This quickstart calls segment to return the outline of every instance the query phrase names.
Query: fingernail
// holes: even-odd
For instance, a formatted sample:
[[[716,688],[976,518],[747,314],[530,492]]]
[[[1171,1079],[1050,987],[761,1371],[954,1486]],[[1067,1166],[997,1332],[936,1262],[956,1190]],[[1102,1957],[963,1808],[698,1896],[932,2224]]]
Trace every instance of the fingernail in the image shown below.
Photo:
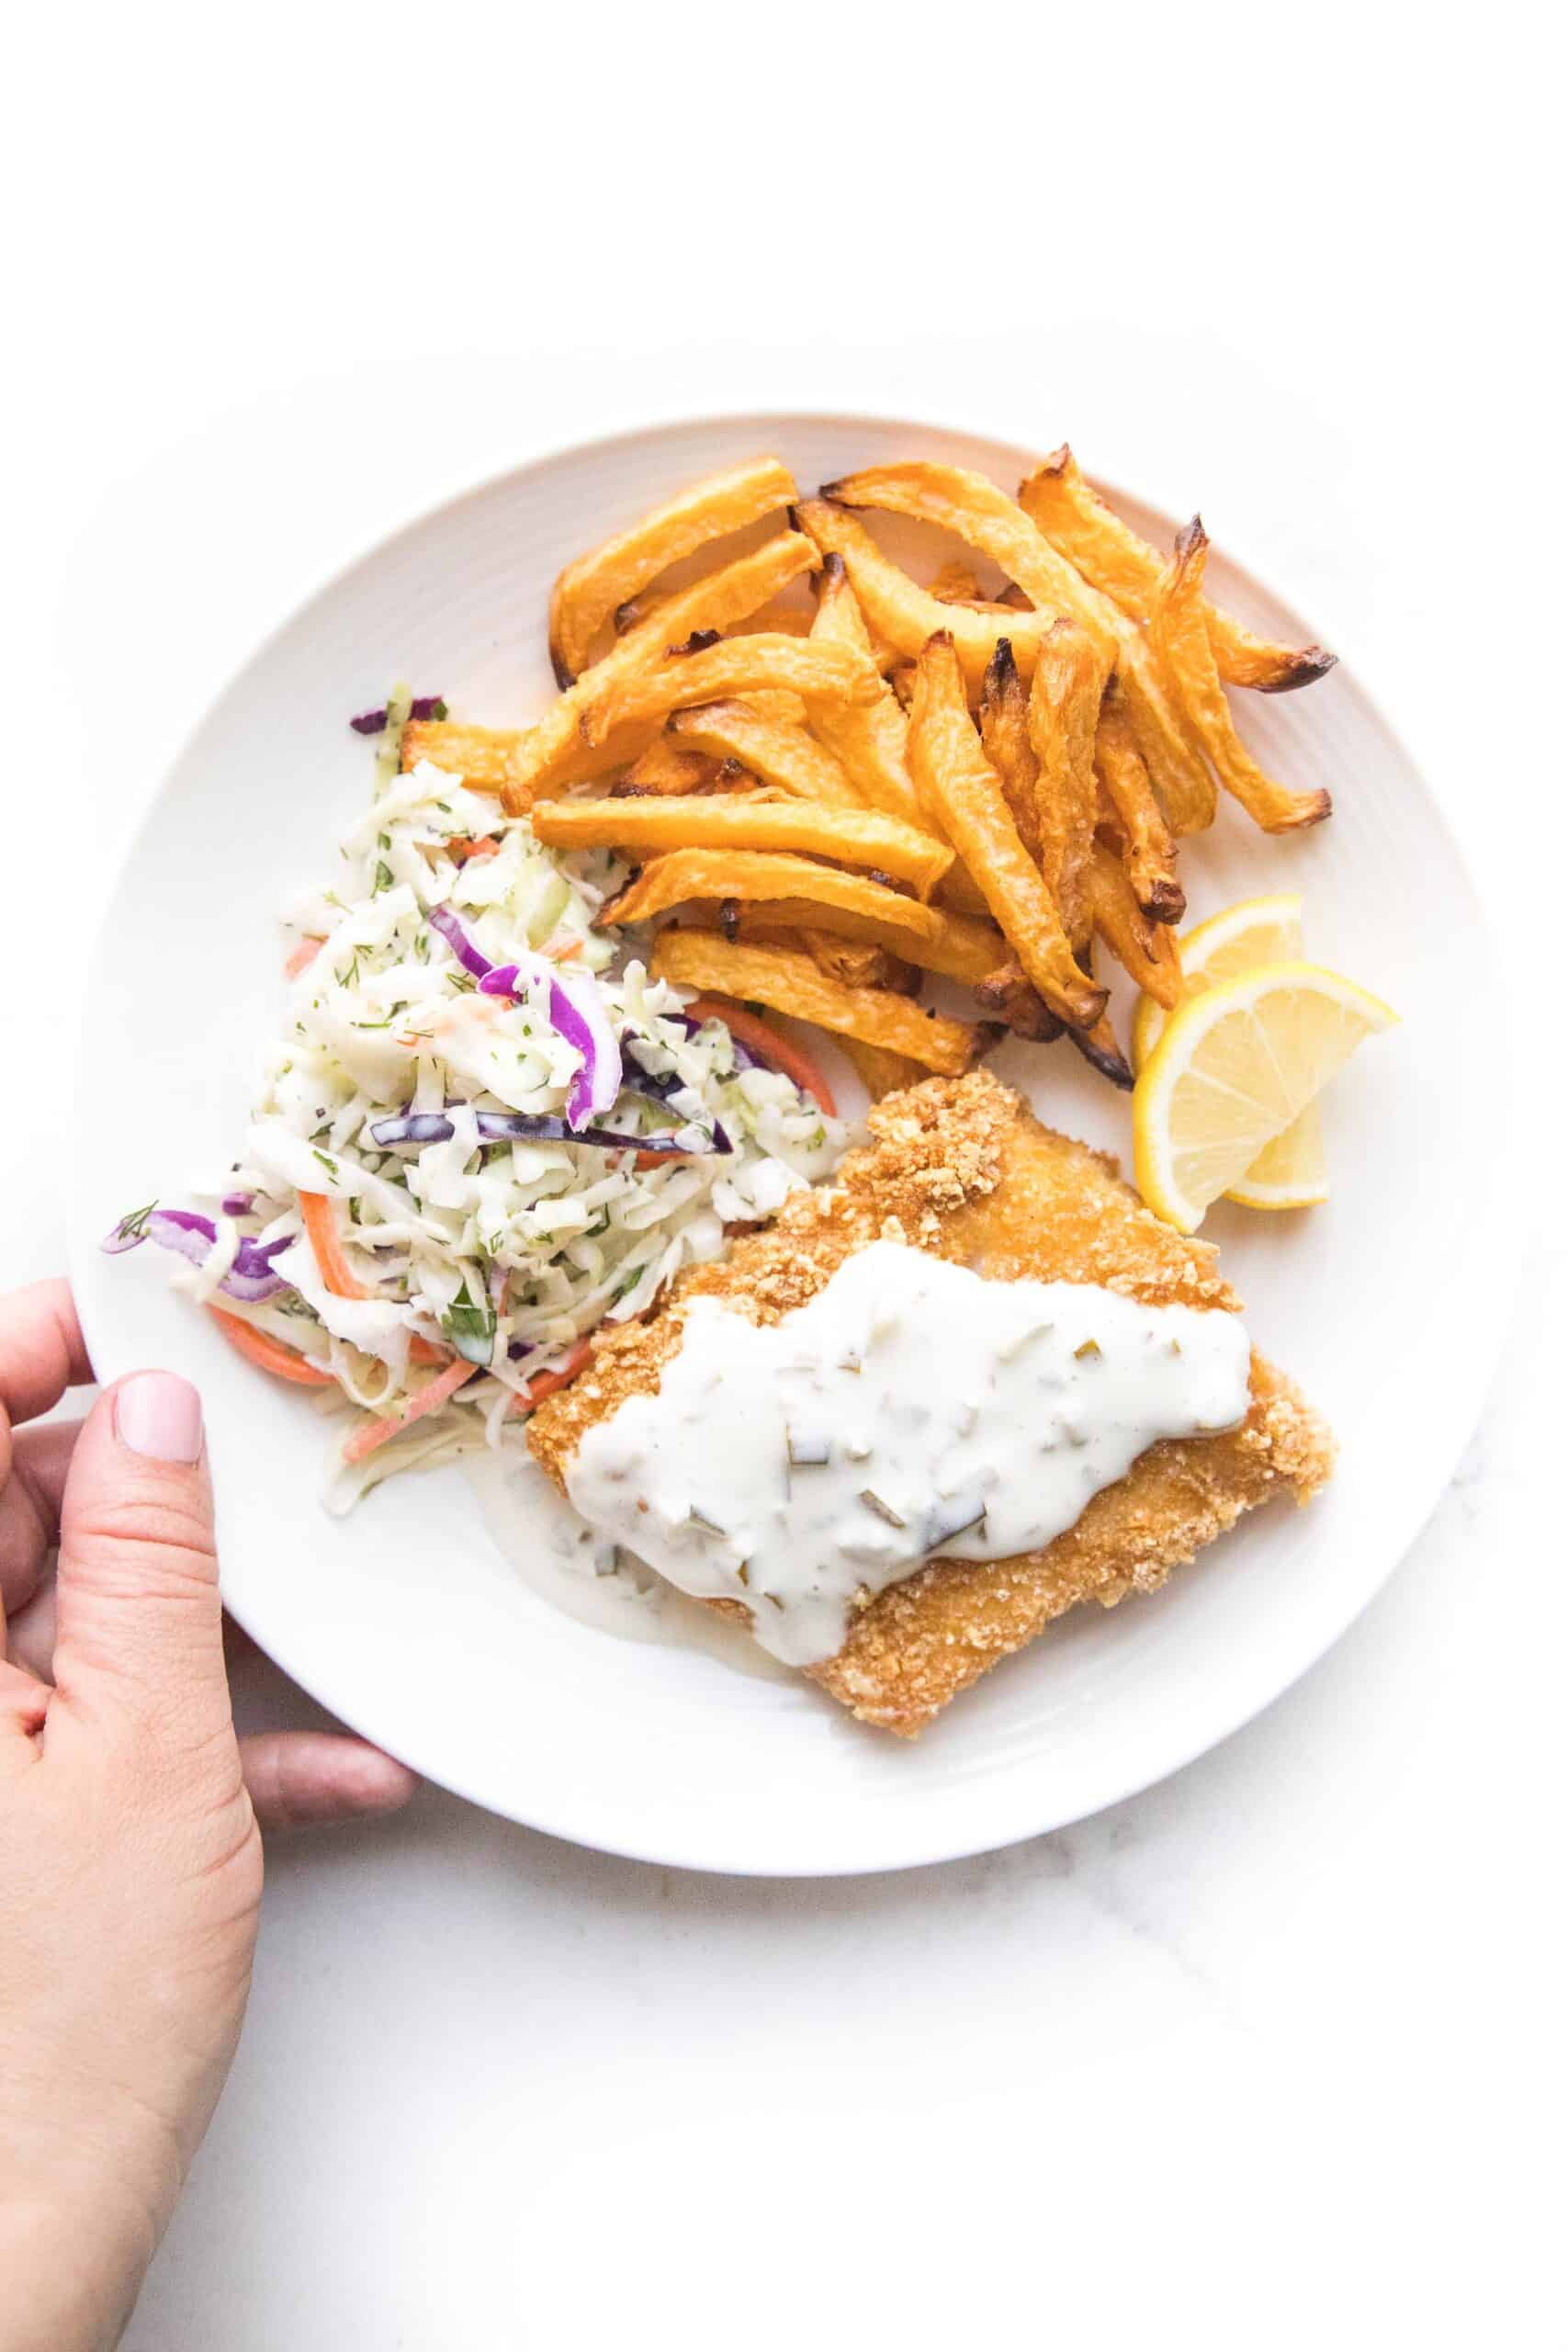
[[[182,1378],[168,1372],[152,1372],[136,1376],[116,1394],[116,1425],[120,1441],[142,1456],[167,1462],[194,1463],[199,1458],[203,1439],[201,1405],[197,1390]]]

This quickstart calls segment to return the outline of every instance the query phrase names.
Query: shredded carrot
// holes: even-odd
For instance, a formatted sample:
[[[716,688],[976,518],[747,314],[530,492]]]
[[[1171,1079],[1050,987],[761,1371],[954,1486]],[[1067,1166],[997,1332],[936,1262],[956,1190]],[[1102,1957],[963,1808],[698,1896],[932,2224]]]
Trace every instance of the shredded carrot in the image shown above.
[[[334,1385],[333,1375],[266,1333],[222,1309],[209,1306],[209,1311],[225,1338],[237,1351],[261,1368],[292,1384],[315,1387]]]
[[[321,938],[309,936],[302,939],[291,952],[286,961],[284,968],[286,978],[292,979],[308,967],[325,943]]]
[[[358,1282],[348,1265],[343,1250],[329,1196],[301,1192],[299,1196],[307,1234],[325,1287],[337,1296],[361,1300],[374,1298],[378,1294]],[[412,1361],[423,1364],[446,1365],[451,1360],[450,1351],[415,1332],[409,1341]]]
[[[412,1423],[443,1405],[479,1368],[464,1359],[457,1358],[393,1414],[363,1424],[344,1442],[341,1456],[345,1463],[357,1463]]]
[[[351,1270],[341,1245],[331,1199],[320,1193],[300,1192],[299,1197],[306,1231],[324,1286],[336,1296],[362,1300],[373,1297],[376,1294],[359,1282]]]
[[[513,1416],[530,1411],[546,1397],[569,1385],[587,1361],[591,1351],[591,1340],[586,1336],[576,1342],[562,1365],[556,1369],[537,1374],[515,1400],[512,1408]]]
[[[559,944],[547,943],[540,951],[542,955],[555,961],[563,963],[571,960],[581,953],[583,943],[581,937],[570,939]]]
[[[811,1056],[756,1016],[719,998],[700,995],[692,999],[685,1008],[687,1014],[700,1022],[714,1018],[728,1027],[733,1037],[792,1079],[800,1090],[813,1098],[829,1116],[836,1116],[836,1102],[828,1080]]]
[[[499,839],[491,837],[459,836],[450,839],[446,845],[449,853],[458,864],[491,856],[499,852],[501,845]]]

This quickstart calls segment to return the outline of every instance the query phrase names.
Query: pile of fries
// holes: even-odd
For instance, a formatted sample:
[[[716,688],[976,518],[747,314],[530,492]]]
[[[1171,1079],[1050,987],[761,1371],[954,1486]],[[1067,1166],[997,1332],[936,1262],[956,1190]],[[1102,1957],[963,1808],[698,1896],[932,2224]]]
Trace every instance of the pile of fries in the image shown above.
[[[1101,503],[1064,447],[1008,497],[981,474],[921,460],[864,469],[803,499],[782,463],[768,458],[706,478],[562,571],[550,599],[550,650],[561,694],[535,726],[515,733],[427,720],[406,728],[403,764],[427,758],[502,798],[547,844],[614,849],[637,870],[600,919],[612,927],[661,922],[649,958],[654,974],[707,994],[771,1007],[832,1031],[874,1096],[930,1071],[962,1074],[1004,1030],[1043,1041],[1065,1034],[1115,1084],[1133,1084],[1093,961],[1100,943],[1167,1008],[1179,997],[1178,840],[1212,823],[1221,786],[1269,832],[1312,826],[1331,813],[1327,792],[1290,792],[1259,769],[1235,730],[1224,684],[1280,693],[1323,676],[1335,657],[1261,640],[1205,599],[1206,536],[1195,519],[1166,560]],[[1004,578],[990,594],[966,563],[950,562],[926,585],[892,560],[858,516],[874,510],[937,525]],[[778,518],[771,536],[679,588],[660,583],[716,541]],[[927,972],[972,991],[976,1019],[948,1018],[917,1001]]]

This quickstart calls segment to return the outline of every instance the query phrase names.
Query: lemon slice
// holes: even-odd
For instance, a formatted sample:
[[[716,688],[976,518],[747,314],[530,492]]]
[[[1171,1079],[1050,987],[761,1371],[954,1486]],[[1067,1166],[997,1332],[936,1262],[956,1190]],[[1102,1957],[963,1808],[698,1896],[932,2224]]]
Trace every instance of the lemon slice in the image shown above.
[[[1280,962],[1256,968],[1209,988],[1177,1007],[1137,1080],[1133,1103],[1135,1169],[1142,1197],[1156,1213],[1184,1232],[1194,1232],[1213,1201],[1239,1183],[1269,1146],[1276,1142],[1366,1036],[1394,1025],[1397,1016],[1374,995],[1326,968],[1301,962]]]
[[[1299,960],[1303,955],[1300,893],[1278,893],[1240,901],[1195,927],[1180,940],[1184,998],[1268,963]],[[1310,1104],[1227,1192],[1228,1198],[1257,1210],[1284,1210],[1316,1204],[1328,1197],[1327,1168],[1317,1109]],[[1152,1053],[1169,1016],[1153,998],[1142,997],[1135,1012],[1132,1034],[1133,1068],[1140,1069]]]
[[[1282,893],[1240,900],[1179,936],[1184,997],[1265,964],[1300,960],[1303,954],[1301,894]],[[1152,997],[1141,996],[1133,1023],[1131,1041],[1134,1069],[1140,1069],[1152,1053],[1169,1015]]]

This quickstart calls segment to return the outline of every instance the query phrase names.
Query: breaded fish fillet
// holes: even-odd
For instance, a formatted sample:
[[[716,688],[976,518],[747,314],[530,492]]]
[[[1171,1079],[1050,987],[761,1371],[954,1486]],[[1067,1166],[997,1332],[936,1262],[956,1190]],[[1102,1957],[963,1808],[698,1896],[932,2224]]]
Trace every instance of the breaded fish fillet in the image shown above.
[[[581,1434],[634,1394],[657,1392],[662,1366],[681,1345],[683,1317],[692,1301],[708,1295],[761,1323],[774,1322],[821,1289],[846,1258],[880,1238],[915,1246],[994,1279],[1094,1283],[1149,1305],[1237,1310],[1211,1246],[1181,1236],[1146,1212],[1108,1159],[1041,1125],[1015,1093],[982,1069],[957,1080],[934,1079],[887,1097],[868,1114],[873,1141],[847,1155],[833,1184],[791,1197],[773,1227],[740,1238],[725,1261],[688,1271],[649,1320],[607,1330],[578,1381],[537,1408],[528,1426],[532,1449],[559,1484]],[[986,1562],[937,1558],[863,1604],[840,1653],[806,1671],[862,1720],[913,1736],[962,1690],[1079,1600],[1111,1606],[1130,1591],[1148,1591],[1252,1508],[1280,1493],[1306,1502],[1331,1474],[1331,1435],[1286,1377],[1254,1353],[1249,1414],[1236,1430],[1152,1444],[1125,1476],[1093,1497],[1074,1527],[1034,1553]]]

